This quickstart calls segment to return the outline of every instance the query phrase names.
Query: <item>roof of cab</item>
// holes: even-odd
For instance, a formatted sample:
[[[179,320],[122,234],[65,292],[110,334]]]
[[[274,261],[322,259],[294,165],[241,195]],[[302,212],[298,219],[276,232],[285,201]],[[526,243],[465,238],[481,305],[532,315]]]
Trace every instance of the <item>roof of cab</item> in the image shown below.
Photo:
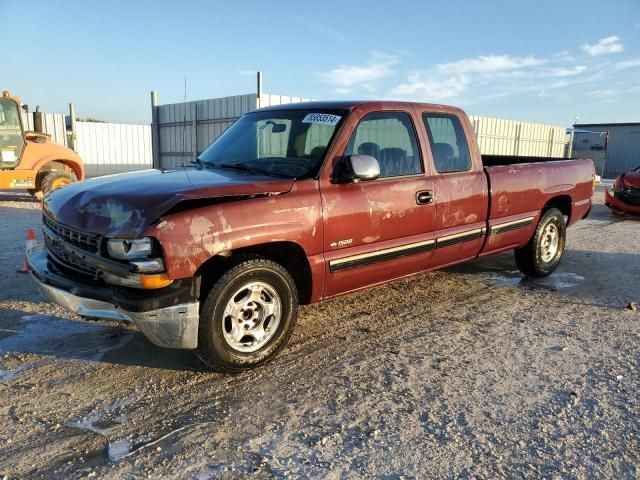
[[[319,109],[326,109],[349,110],[359,106],[383,106],[387,108],[392,108],[405,109],[417,106],[424,107],[435,110],[460,110],[456,107],[436,104],[414,102],[400,101],[375,100],[342,100],[338,101],[317,101],[283,104],[270,106],[257,109],[261,111],[293,109],[308,109],[312,108]]]

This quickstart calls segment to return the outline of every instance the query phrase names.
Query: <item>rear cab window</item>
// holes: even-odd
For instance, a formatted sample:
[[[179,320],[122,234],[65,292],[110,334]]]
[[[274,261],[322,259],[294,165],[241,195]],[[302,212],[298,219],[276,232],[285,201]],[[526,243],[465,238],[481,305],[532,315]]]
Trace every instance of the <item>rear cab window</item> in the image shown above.
[[[452,114],[434,113],[426,112],[422,114],[424,125],[426,129],[435,166],[437,173],[443,173],[462,172],[471,170],[471,158],[466,136],[460,118]]]

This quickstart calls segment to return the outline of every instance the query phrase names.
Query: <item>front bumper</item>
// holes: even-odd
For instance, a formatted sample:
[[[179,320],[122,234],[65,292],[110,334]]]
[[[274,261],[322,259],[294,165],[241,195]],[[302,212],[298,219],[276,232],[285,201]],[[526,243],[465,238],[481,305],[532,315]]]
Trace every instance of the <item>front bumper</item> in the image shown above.
[[[133,305],[126,309],[121,304],[131,304],[130,298],[126,302],[118,300],[122,295],[114,295],[112,289],[104,287],[93,287],[58,274],[48,260],[45,250],[40,246],[27,252],[27,261],[32,277],[46,299],[80,315],[102,319],[131,321],[153,343],[161,347],[185,349],[196,349],[198,343],[199,301],[183,301],[189,297],[185,292],[170,292],[174,299],[182,302],[174,304],[167,304],[171,296],[159,294],[157,298],[146,299],[137,305],[163,305],[159,308],[140,310]],[[155,292],[149,291],[146,295],[153,296]]]
[[[605,205],[611,210],[615,213],[619,215],[627,215],[635,217],[640,217],[640,205],[634,205],[624,202],[609,192],[610,191],[605,187]]]

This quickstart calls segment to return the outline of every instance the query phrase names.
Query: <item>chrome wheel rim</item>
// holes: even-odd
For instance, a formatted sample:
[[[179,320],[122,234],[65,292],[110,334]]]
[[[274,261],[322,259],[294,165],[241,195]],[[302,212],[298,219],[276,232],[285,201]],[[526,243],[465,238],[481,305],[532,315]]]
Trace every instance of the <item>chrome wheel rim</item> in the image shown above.
[[[246,353],[258,351],[272,339],[280,324],[282,308],[280,297],[273,287],[263,282],[250,282],[241,287],[232,295],[225,308],[222,320],[222,326],[223,336],[228,345],[235,350]]]
[[[553,223],[549,223],[543,230],[541,244],[541,258],[546,263],[550,262],[554,258],[558,251],[559,247],[559,231],[557,226]]]

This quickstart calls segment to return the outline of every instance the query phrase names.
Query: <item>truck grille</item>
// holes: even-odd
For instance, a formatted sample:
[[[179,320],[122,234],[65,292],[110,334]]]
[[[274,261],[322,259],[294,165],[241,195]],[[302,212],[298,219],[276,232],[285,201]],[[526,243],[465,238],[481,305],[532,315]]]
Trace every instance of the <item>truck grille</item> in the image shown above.
[[[75,246],[84,250],[94,253],[98,251],[100,240],[99,235],[86,234],[70,228],[53,220],[45,214],[43,214],[43,224],[66,241]]]
[[[45,242],[50,259],[54,261],[57,265],[73,271],[74,273],[83,275],[91,278],[95,278],[97,274],[97,270],[89,266],[82,260],[74,256],[67,254],[50,241],[50,240],[45,234]]]
[[[43,233],[46,248],[52,261],[59,266],[77,275],[95,278],[98,271],[86,263],[81,256],[71,254],[65,249],[65,245],[69,245],[73,247],[77,250],[84,251],[91,253],[97,253],[99,248],[100,240],[100,236],[96,235],[86,234],[70,228],[53,220],[45,214],[43,214]]]

